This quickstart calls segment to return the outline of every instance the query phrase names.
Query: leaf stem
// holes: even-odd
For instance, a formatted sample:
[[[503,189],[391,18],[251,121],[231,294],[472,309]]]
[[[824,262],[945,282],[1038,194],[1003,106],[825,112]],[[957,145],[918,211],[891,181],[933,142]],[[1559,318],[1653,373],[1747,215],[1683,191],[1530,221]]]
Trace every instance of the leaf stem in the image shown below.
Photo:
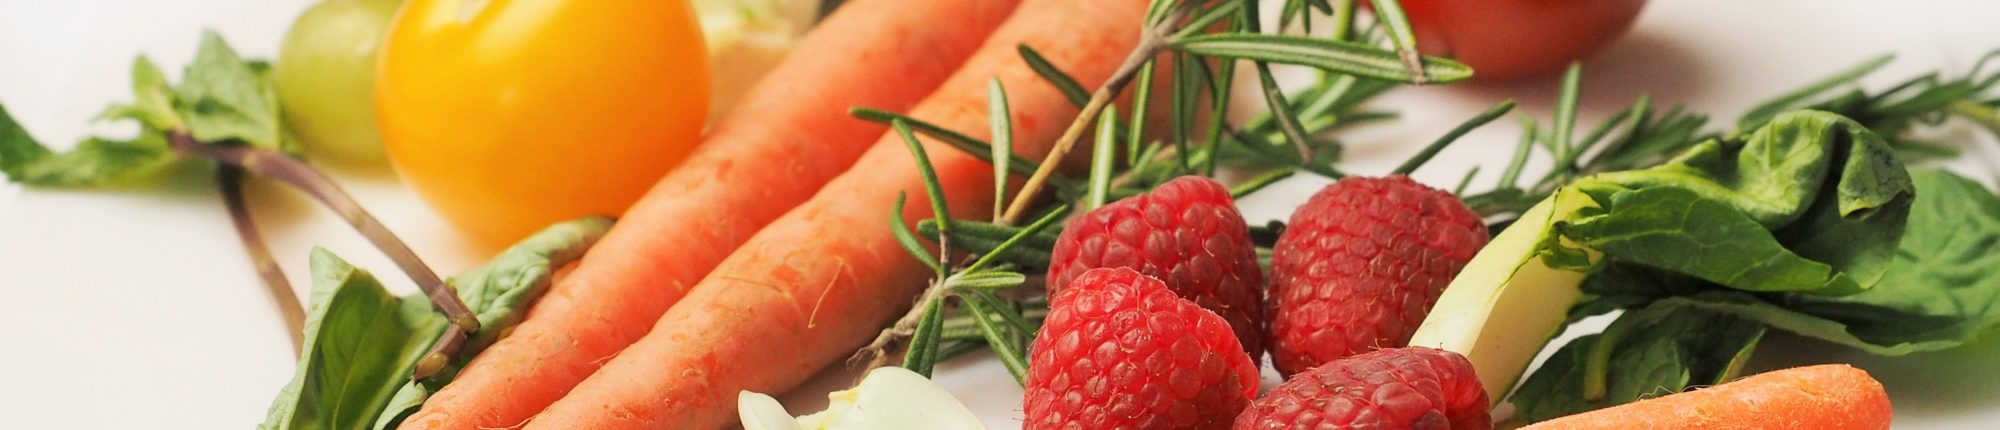
[[[295,355],[301,352],[304,339],[304,323],[305,313],[289,282],[262,238],[249,211],[241,188],[243,172],[240,168],[224,165],[217,168],[217,186],[233,225],[248,255],[285,323]]]
[[[281,181],[303,191],[339,215],[401,268],[431,300],[434,306],[461,330],[470,333],[479,329],[479,322],[449,286],[405,244],[342,189],[319,171],[278,151],[234,145],[207,144],[200,142],[184,131],[174,131],[168,135],[171,147],[178,152],[207,158],[243,169],[251,173]]]

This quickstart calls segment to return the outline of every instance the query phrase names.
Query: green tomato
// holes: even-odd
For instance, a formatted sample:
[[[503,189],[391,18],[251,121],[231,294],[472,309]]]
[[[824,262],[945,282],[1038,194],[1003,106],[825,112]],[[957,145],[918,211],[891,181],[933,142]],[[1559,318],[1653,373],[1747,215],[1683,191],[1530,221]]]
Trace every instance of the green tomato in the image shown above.
[[[386,160],[375,116],[372,96],[378,48],[402,0],[325,0],[307,9],[295,22],[283,42],[274,69],[276,90],[290,128],[304,143],[310,154],[342,163],[380,165]]]

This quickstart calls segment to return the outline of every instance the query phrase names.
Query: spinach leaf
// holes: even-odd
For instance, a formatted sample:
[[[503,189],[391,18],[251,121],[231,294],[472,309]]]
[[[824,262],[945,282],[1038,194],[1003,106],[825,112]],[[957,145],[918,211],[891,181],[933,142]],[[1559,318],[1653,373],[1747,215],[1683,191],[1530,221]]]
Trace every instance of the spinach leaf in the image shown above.
[[[135,104],[115,106],[104,114],[105,119],[136,119],[142,124],[139,135],[133,139],[87,138],[70,151],[58,154],[37,141],[8,114],[4,106],[0,106],[0,169],[11,181],[30,185],[71,187],[105,185],[137,178],[157,170],[174,159],[163,132],[150,124],[176,121],[170,111],[160,110],[159,92],[165,89],[158,70],[142,57],[134,65]]]
[[[1674,393],[1696,386],[1716,384],[1734,378],[1766,329],[1760,322],[1727,314],[1665,303],[1657,304],[1621,315],[1605,333],[1582,336],[1561,347],[1543,366],[1531,374],[1509,400],[1519,408],[1517,419],[1530,423]],[[1590,395],[1592,378],[1600,386],[1595,396]]]
[[[314,294],[306,325],[307,339],[294,380],[278,394],[261,429],[349,429],[393,427],[447,379],[436,378],[420,383],[410,381],[410,373],[434,341],[451,326],[420,293],[398,298],[390,294],[370,275],[323,250],[313,251]],[[578,259],[609,227],[612,221],[606,217],[589,217],[553,225],[512,247],[487,264],[450,280],[484,327],[453,360],[447,376],[519,321],[527,306],[547,289],[556,270]]]
[[[1699,144],[1665,164],[1648,169],[1600,174],[1578,181],[1556,198],[1587,198],[1595,202],[1555,225],[1563,240],[1553,241],[1549,253],[1560,255],[1567,247],[1603,253],[1590,263],[1634,264],[1680,273],[1741,290],[1761,292],[1806,292],[1829,295],[1852,294],[1878,285],[1901,236],[1913,189],[1909,176],[1881,138],[1849,119],[1825,112],[1801,111],[1782,114],[1743,140],[1713,140]],[[1574,257],[1553,260],[1577,269]]]
[[[1800,294],[1760,296],[1714,291],[1659,300],[1759,320],[1773,327],[1882,355],[1901,355],[1914,352],[1947,349],[1971,342],[2000,323],[2000,253],[1992,252],[2000,243],[2000,199],[1973,181],[1942,170],[1919,171],[1913,175],[1919,193],[1912,207],[1904,237],[1877,287],[1852,295],[1832,297]]]

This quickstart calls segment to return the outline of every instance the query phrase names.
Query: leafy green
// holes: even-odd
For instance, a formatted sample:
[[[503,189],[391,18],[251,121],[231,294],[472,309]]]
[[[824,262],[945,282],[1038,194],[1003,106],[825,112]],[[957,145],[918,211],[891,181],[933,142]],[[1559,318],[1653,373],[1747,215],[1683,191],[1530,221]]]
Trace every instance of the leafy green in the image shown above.
[[[1973,181],[1945,171],[1917,171],[1913,176],[1919,193],[1911,209],[1903,239],[1876,288],[1845,296],[1786,294],[1761,296],[1717,291],[1689,279],[1676,280],[1627,272],[1599,272],[1605,282],[1586,282],[1584,290],[1608,298],[1654,300],[1738,315],[1788,331],[1886,356],[1951,348],[1971,342],[2000,323],[2000,255],[1991,251],[2000,241],[2000,199]],[[1618,284],[1622,289],[1605,287]]]
[[[176,88],[173,104],[188,126],[188,132],[199,140],[207,142],[239,141],[252,147],[294,152],[296,146],[282,123],[275,92],[272,88],[269,64],[261,62],[245,61],[213,31],[203,32],[201,44],[193,62],[187,68],[181,85]]]
[[[1855,293],[1879,284],[1885,267],[1899,240],[1913,190],[1909,176],[1881,139],[1850,119],[1824,112],[1798,111],[1781,114],[1744,140],[1714,140],[1700,144],[1667,163],[1648,169],[1600,174],[1577,181],[1570,190],[1596,203],[1555,226],[1565,240],[1552,248],[1581,247],[1603,253],[1605,260],[1664,269],[1747,291],[1790,291],[1834,295]]]
[[[349,264],[323,249],[315,249],[312,254],[313,298],[306,322],[306,339],[297,372],[272,407],[262,429],[359,429],[372,425],[401,382],[407,380],[417,361],[448,323],[429,309],[431,304],[420,295],[402,299],[389,294],[373,276]]]
[[[610,218],[590,217],[556,224],[511,247],[485,265],[449,280],[483,326],[445,371],[423,382],[411,382],[410,374],[435,340],[451,326],[445,317],[435,312],[424,294],[394,297],[368,272],[354,267],[325,250],[316,249],[312,255],[313,299],[306,321],[306,341],[295,376],[274,401],[262,429],[334,429],[391,428],[454,374],[456,369],[518,322],[526,308],[546,290],[555,270],[577,259],[610,227]]]
[[[28,135],[0,106],[0,170],[13,182],[39,186],[72,187],[107,185],[139,178],[179,159],[169,144],[168,135],[183,131],[204,142],[238,142],[254,147],[296,152],[296,144],[283,123],[271,84],[268,64],[241,59],[216,33],[205,32],[194,62],[185,69],[182,85],[172,88],[159,68],[143,55],[133,63],[133,101],[111,106],[99,117],[100,121],[131,120],[141,126],[136,138],[87,137],[68,152],[56,153]]]
[[[1753,320],[1665,303],[1622,315],[1606,333],[1582,336],[1563,346],[1514,393],[1510,400],[1520,409],[1517,418],[1530,423],[1678,392],[1690,387],[1717,384],[1734,378],[1766,330],[1763,324]],[[1601,384],[1595,396],[1589,393],[1593,378]],[[1589,363],[1600,360],[1602,367],[1594,368]]]

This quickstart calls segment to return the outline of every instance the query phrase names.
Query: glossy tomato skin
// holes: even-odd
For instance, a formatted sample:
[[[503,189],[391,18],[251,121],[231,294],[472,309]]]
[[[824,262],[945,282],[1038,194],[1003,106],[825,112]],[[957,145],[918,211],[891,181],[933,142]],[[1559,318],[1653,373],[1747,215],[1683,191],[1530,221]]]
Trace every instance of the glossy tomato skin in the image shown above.
[[[462,230],[490,244],[509,243],[549,223],[590,214],[620,214],[668,170],[679,163],[699,141],[708,103],[708,80],[702,36],[686,2],[651,0],[408,0],[390,28],[378,66],[375,100],[386,147],[397,172],[434,208]]]
[[[1562,69],[1571,61],[1582,58],[1609,44],[1629,28],[1645,4],[1645,0],[1401,0],[1402,5],[1417,37],[1420,50],[1432,55],[1450,55],[1475,69],[1475,80],[1502,80],[1542,74]]]

